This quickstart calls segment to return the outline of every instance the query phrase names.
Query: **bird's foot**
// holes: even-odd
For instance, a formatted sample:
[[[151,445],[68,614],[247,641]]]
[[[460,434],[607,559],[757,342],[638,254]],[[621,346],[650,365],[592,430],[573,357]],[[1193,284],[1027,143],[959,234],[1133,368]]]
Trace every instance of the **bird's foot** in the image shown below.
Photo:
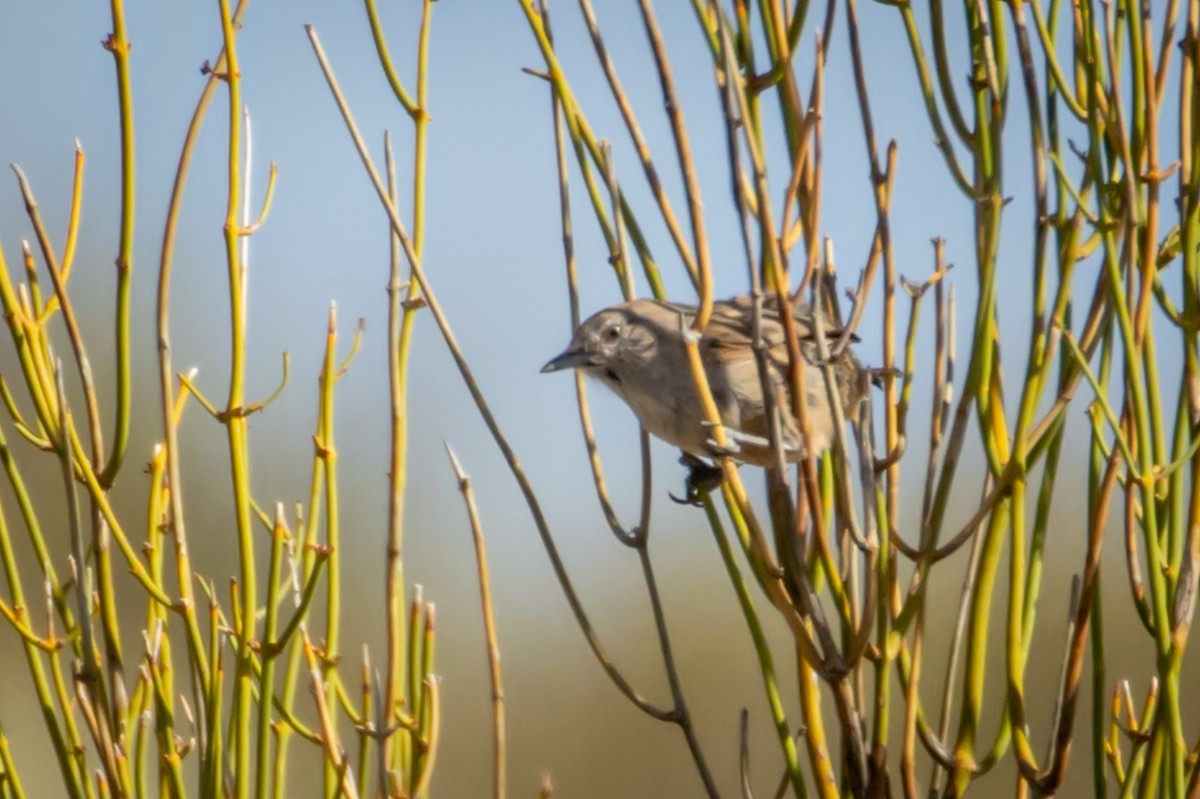
[[[735,457],[742,452],[743,447],[770,449],[771,441],[765,437],[743,431],[733,427],[722,426],[726,440],[725,444],[719,444],[715,439],[711,438],[706,441],[707,450],[714,458],[725,457]],[[796,451],[796,445],[784,441],[784,452],[789,453]],[[700,423],[706,427],[716,427],[710,422],[704,421]]]
[[[680,463],[688,467],[689,471],[685,481],[685,494],[682,499],[669,492],[669,497],[678,504],[696,506],[701,506],[705,495],[720,485],[723,473],[720,469],[689,453],[684,453],[680,459]]]
[[[727,457],[736,457],[746,448],[766,450],[770,450],[772,446],[771,439],[734,428],[725,426],[724,430],[726,442],[723,446],[711,438],[706,441],[707,450],[714,458]],[[803,456],[803,448],[800,441],[785,433],[785,439],[781,442],[784,454],[789,459],[796,455]],[[709,423],[703,422],[707,426],[714,426]]]

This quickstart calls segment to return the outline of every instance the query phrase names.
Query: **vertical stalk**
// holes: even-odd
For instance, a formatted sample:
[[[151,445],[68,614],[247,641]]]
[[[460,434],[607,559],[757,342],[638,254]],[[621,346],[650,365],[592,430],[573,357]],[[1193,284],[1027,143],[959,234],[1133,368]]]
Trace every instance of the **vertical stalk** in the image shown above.
[[[121,173],[121,216],[116,264],[117,270],[116,356],[117,368],[117,397],[112,449],[101,474],[101,484],[107,488],[112,484],[122,464],[129,433],[132,407],[131,373],[130,312],[132,280],[135,210],[135,147],[132,81],[129,60],[132,47],[127,35],[123,0],[110,0],[113,30],[103,44],[113,55],[116,70],[120,127]]]
[[[230,739],[233,758],[236,799],[249,799],[252,782],[252,708],[254,696],[252,642],[255,638],[257,623],[257,587],[251,510],[248,429],[244,405],[246,339],[242,266],[239,243],[241,228],[238,220],[242,202],[242,112],[240,67],[236,47],[236,36],[228,0],[219,0],[226,64],[224,78],[228,92],[228,132],[227,201],[224,228],[230,306],[230,381],[223,421],[227,430],[239,563],[240,628],[238,632]]]
[[[407,474],[409,361],[416,313],[422,306],[419,282],[410,275],[406,284],[401,281],[401,247],[397,234],[389,228],[391,266],[388,287],[388,357],[391,422],[388,541],[386,572],[387,632],[388,642],[384,703],[386,717],[406,704],[406,636],[415,632],[405,628],[403,545]],[[404,90],[395,74],[375,9],[374,0],[366,0],[377,52],[400,101],[413,122],[414,136],[412,198],[413,202],[412,249],[421,258],[425,232],[425,182],[429,115],[428,108],[428,53],[431,25],[432,0],[423,0],[417,48],[417,85],[415,102]],[[411,765],[390,734],[383,742],[385,763],[409,772]],[[389,189],[393,204],[398,204],[398,188],[389,137],[385,143]]]
[[[262,638],[264,643],[259,686],[260,695],[257,738],[255,795],[256,799],[268,799],[272,770],[269,766],[272,723],[271,698],[275,696],[275,673],[277,652],[271,649],[276,640],[279,608],[282,597],[278,591],[283,564],[284,548],[287,533],[282,503],[276,505],[273,527],[271,533],[271,546],[269,560],[267,585],[267,601]]]
[[[333,401],[337,370],[335,359],[337,339],[337,322],[336,305],[330,304],[323,365],[320,377],[319,418],[316,444],[325,474],[326,544],[330,552],[326,598],[326,641],[320,656],[321,683],[325,692],[324,703],[331,708],[336,708],[335,693],[338,678],[334,669],[339,657],[341,597],[341,582],[340,521],[337,452],[334,431]],[[325,763],[326,796],[343,781],[343,776],[338,773],[338,763],[327,757]],[[336,725],[336,720],[331,718],[331,723]]]

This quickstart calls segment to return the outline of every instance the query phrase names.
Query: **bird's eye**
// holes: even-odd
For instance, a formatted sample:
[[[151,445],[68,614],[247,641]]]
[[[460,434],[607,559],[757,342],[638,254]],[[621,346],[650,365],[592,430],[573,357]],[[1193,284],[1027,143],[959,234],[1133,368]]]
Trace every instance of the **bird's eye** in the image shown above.
[[[607,329],[605,335],[610,339],[615,340],[621,336],[621,329],[620,325],[613,325]]]

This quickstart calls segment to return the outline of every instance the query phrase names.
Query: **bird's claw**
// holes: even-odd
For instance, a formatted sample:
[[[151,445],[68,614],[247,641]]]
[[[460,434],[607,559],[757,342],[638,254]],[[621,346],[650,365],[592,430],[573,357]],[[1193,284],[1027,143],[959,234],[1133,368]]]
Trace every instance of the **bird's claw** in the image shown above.
[[[682,498],[668,492],[669,498],[677,504],[695,506],[701,506],[705,495],[720,485],[723,473],[720,469],[688,453],[684,453],[679,462],[688,467],[689,471],[685,481],[685,494]]]

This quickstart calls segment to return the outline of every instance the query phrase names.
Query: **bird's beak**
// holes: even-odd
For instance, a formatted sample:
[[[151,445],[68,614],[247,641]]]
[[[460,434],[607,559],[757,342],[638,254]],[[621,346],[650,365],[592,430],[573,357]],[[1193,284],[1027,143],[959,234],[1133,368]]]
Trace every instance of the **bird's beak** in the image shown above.
[[[540,373],[548,373],[588,365],[591,361],[591,355],[582,349],[569,348],[546,363],[541,369]]]

